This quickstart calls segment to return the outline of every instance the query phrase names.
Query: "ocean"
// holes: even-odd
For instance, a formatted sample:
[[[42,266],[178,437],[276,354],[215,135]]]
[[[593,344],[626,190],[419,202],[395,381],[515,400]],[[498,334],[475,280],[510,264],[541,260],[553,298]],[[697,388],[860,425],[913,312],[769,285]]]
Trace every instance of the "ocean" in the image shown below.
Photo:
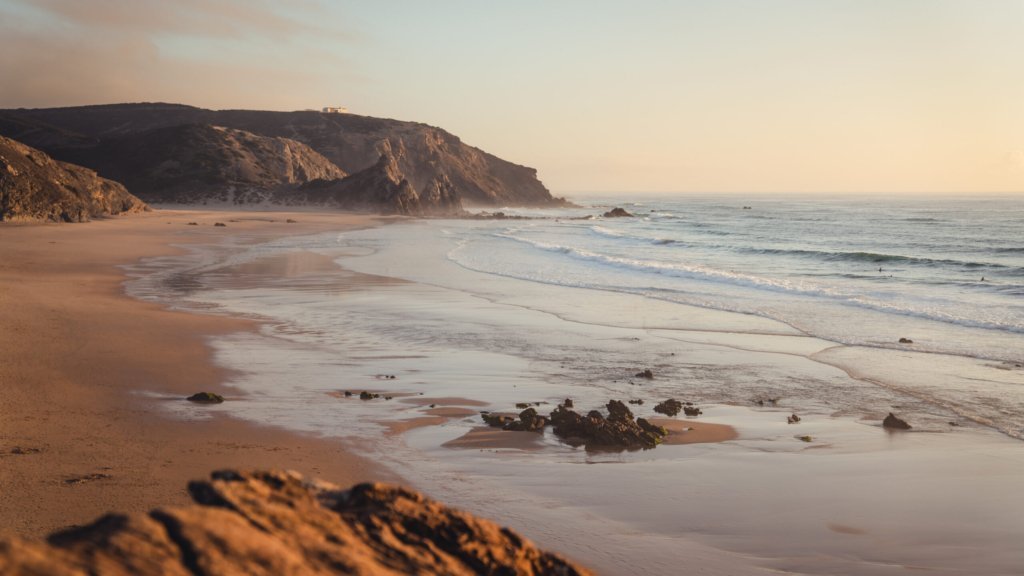
[[[515,222],[504,226],[466,229],[449,258],[468,269],[537,282],[618,292],[777,319],[803,332],[843,344],[896,347],[900,337],[913,339],[915,350],[1024,362],[1024,202],[1018,199],[983,198],[919,199],[823,199],[799,197],[785,199],[681,198],[650,196],[640,199],[600,204],[625,208],[637,217]],[[585,209],[563,212],[568,218],[596,212]]]
[[[228,242],[189,246],[181,255],[149,259],[129,269],[128,293],[176,308],[257,318],[260,330],[211,338],[216,361],[230,369],[238,396],[199,411],[186,403],[164,403],[175,418],[200,418],[216,413],[336,439],[380,462],[431,495],[500,521],[608,573],[670,573],[688,558],[734,568],[721,573],[756,573],[763,568],[809,573],[899,574],[908,564],[971,574],[1009,574],[1024,563],[1017,544],[1024,536],[1019,484],[1024,478],[1024,226],[1024,202],[1011,198],[851,198],[622,195],[574,198],[581,207],[552,210],[501,209],[512,218],[488,220],[408,220],[360,230],[251,242],[233,235]],[[516,403],[537,402],[541,413],[569,396],[584,412],[614,399],[644,400],[633,411],[648,417],[654,403],[669,397],[696,403],[705,411],[699,420],[736,427],[739,440],[623,453],[588,453],[543,434],[528,450],[494,446],[455,450],[450,444],[481,425],[477,410],[515,411]],[[891,411],[913,423],[915,433],[891,436],[879,423]],[[342,394],[366,390],[394,399],[364,402]],[[635,214],[627,219],[601,217],[614,206]],[[803,416],[799,426],[786,424],[791,412]],[[653,381],[633,376],[651,368]],[[435,409],[462,409],[439,418]]]

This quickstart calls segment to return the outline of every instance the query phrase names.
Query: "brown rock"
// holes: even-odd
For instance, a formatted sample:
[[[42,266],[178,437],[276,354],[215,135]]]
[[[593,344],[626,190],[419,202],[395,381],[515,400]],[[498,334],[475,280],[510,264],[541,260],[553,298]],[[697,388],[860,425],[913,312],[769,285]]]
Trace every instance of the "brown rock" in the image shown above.
[[[585,416],[563,406],[559,406],[549,416],[556,436],[565,443],[575,446],[583,445],[589,451],[615,451],[645,449],[650,449],[659,445],[668,432],[663,428],[652,425],[642,418],[635,421],[627,406],[620,401],[612,400],[606,405],[609,413],[607,419],[597,410],[591,411]]]
[[[677,415],[683,408],[683,404],[677,400],[673,399],[669,399],[656,405],[654,409],[657,413],[665,414],[666,416],[673,417]]]
[[[887,417],[884,419],[882,424],[884,428],[896,430],[908,430],[912,428],[906,421],[896,416],[892,413],[889,413]]]
[[[406,488],[382,484],[359,484],[345,491],[334,485],[307,480],[292,472],[214,472],[212,481],[190,483],[189,490],[196,505],[183,508],[158,509],[146,514],[106,516],[87,526],[54,534],[44,543],[14,539],[0,540],[0,574],[52,574],[62,576],[160,574],[186,576],[196,574],[417,574],[438,575],[505,574],[573,576],[590,572],[489,521],[449,508]]]
[[[99,177],[93,170],[52,159],[45,153],[8,138],[0,137],[0,220],[40,220],[74,222],[85,222],[96,217],[149,210],[143,202],[131,194],[119,183]]]
[[[238,180],[233,200],[239,201],[249,182],[282,181],[281,176],[293,175],[287,183],[302,182],[317,178],[333,179],[322,160],[351,175],[374,165],[386,144],[395,151],[399,169],[424,203],[437,199],[438,205],[459,199],[475,206],[567,206],[566,200],[552,197],[532,168],[516,165],[465,143],[445,130],[424,124],[348,114],[327,114],[311,111],[282,112],[245,110],[209,110],[176,104],[142,103],[26,110],[0,110],[0,133],[46,151],[77,150],[82,159],[66,158],[104,173],[103,169],[86,161],[85,156],[119,170],[133,170],[140,165],[148,168],[141,174],[153,185],[178,174],[204,176],[209,173],[223,184]],[[225,194],[229,187],[218,184],[191,201],[201,203],[203,198]],[[301,203],[301,198],[293,202],[288,192],[273,194],[271,201],[286,204]],[[189,133],[184,139],[174,132],[201,125],[198,136]],[[164,158],[178,163],[156,171],[160,164],[148,160]],[[182,150],[163,146],[164,142],[186,144]],[[146,163],[141,165],[130,144],[134,144]],[[192,179],[199,185],[205,184],[202,177]],[[214,134],[212,127],[223,127]]]
[[[631,217],[635,216],[622,208],[616,207],[611,210],[604,213],[603,217],[607,218],[626,217]]]

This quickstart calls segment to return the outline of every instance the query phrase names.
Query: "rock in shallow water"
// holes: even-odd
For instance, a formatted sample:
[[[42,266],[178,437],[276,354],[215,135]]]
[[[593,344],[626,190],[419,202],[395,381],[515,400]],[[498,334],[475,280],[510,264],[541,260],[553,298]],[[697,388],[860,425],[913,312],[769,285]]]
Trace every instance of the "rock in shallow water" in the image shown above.
[[[564,442],[574,446],[583,445],[589,451],[613,451],[651,449],[660,444],[668,432],[665,428],[653,425],[641,418],[634,420],[631,412],[621,401],[611,400],[606,407],[609,413],[607,419],[598,411],[592,410],[585,416],[559,405],[550,415],[555,434]]]
[[[670,417],[676,416],[682,409],[683,405],[680,401],[673,399],[669,399],[656,405],[654,409],[655,412],[663,414]]]
[[[896,430],[908,430],[912,428],[906,421],[896,416],[892,413],[889,413],[887,417],[884,419],[882,424],[884,428]]]
[[[13,539],[0,540],[0,574],[109,575],[150,574],[186,575],[197,574],[473,574],[574,575],[591,573],[555,554],[546,552],[507,528],[448,507],[403,487],[376,483],[356,485],[347,490],[288,472],[214,472],[211,481],[189,483],[189,491],[196,504],[188,507],[157,509],[145,514],[104,516],[90,525],[50,535],[45,543]]]
[[[187,398],[188,401],[207,404],[218,404],[224,402],[224,398],[217,394],[203,391],[192,395]]]

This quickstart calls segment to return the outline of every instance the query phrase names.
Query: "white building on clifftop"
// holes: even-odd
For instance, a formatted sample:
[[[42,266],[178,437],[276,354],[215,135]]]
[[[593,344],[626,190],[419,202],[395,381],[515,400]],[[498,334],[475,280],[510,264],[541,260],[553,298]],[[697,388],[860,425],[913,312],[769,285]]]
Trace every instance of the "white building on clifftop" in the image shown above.
[[[338,106],[340,107],[323,107],[322,110],[323,113],[347,113],[349,112],[347,108]]]

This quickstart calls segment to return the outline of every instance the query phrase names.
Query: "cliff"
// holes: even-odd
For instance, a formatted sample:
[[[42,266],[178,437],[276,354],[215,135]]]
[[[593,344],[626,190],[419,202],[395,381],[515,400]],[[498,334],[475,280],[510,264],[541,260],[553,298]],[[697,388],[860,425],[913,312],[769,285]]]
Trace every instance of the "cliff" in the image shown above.
[[[55,160],[42,152],[16,141],[0,136],[0,220],[37,220],[83,222],[95,217],[114,215],[125,212],[137,212],[149,209],[143,202],[131,194],[120,184],[100,177],[92,170]]]
[[[51,535],[44,544],[16,539],[0,540],[0,574],[50,574],[62,576],[93,574],[123,575],[148,574],[184,575],[205,574],[409,574],[470,575],[474,574],[581,575],[589,572],[552,553],[546,552],[508,529],[445,506],[405,488],[381,484],[363,484],[344,490],[332,485],[307,480],[290,472],[216,472],[210,482],[192,482],[188,489],[196,505],[183,508],[158,509],[145,514],[104,516],[90,525]]]
[[[200,204],[210,202],[229,202],[239,204],[259,203],[271,199],[276,191],[317,179],[343,178],[346,174],[331,162],[304,144],[287,138],[262,136],[241,130],[202,124],[183,124],[99,139],[95,146],[66,148],[59,151],[66,159],[92,167],[105,176],[123,183],[145,201],[156,203]]]
[[[388,214],[397,214],[418,216],[427,215],[456,215],[462,213],[462,205],[450,182],[443,177],[434,181],[419,193],[414,189],[399,168],[400,155],[396,155],[385,140],[378,161],[371,167],[345,178],[329,180],[323,179],[310,182],[302,186],[296,192],[280,196],[281,203],[294,203],[324,205],[350,210],[376,210]]]
[[[553,198],[537,177],[536,170],[511,163],[464,143],[457,137],[441,129],[424,124],[346,114],[328,114],[310,111],[286,112],[227,110],[216,111],[180,105],[157,104],[125,104],[46,109],[0,110],[0,133],[38,145],[58,158],[109,140],[151,132],[155,129],[190,124],[202,124],[231,128],[270,138],[285,138],[305,144],[347,173],[353,174],[375,166],[385,146],[394,151],[399,172],[422,199],[436,194],[439,186],[456,195],[463,203],[490,206],[517,205],[547,206],[564,204],[562,199]]]

